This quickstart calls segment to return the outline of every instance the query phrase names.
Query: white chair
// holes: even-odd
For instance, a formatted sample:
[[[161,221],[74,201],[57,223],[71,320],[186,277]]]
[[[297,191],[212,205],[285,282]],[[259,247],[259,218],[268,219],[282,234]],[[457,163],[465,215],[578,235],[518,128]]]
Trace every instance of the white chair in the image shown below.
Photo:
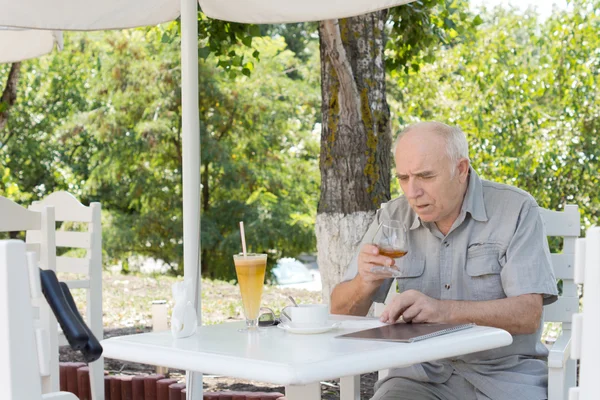
[[[575,282],[583,285],[584,292],[583,303],[583,312],[573,316],[573,338],[571,352],[571,358],[575,360],[580,359],[579,372],[579,387],[571,387],[569,393],[569,400],[594,400],[598,397],[595,379],[600,375],[600,366],[598,362],[600,355],[600,344],[597,339],[600,331],[600,286],[600,227],[593,227],[587,230],[586,237],[577,241]]]
[[[53,206],[55,213],[55,221],[61,222],[87,223],[87,231],[79,232],[60,230],[56,230],[56,247],[83,249],[87,251],[84,258],[60,256],[56,257],[56,273],[71,273],[78,274],[78,279],[65,281],[70,289],[87,289],[86,316],[86,322],[96,338],[100,341],[103,339],[102,302],[102,246],[101,207],[100,203],[91,203],[89,207],[82,205],[74,196],[67,192],[61,191],[49,195],[41,201],[35,202],[30,206],[30,210],[38,211],[47,206]],[[91,393],[94,400],[104,400],[104,358],[100,357],[97,361],[90,363],[90,375]],[[37,245],[41,243],[39,232],[27,232],[27,244]],[[59,345],[68,345],[67,340],[59,330]]]
[[[42,296],[40,286],[39,271],[35,256],[31,253],[31,257],[26,257],[25,245],[22,241],[14,240],[0,241],[0,292],[2,296],[0,303],[0,355],[0,388],[1,398],[8,400],[51,400],[78,400],[72,393],[58,392],[42,394],[42,385],[38,371],[39,359],[36,349],[39,337],[34,326],[34,310],[31,305],[32,301],[36,302],[41,300]]]
[[[557,279],[562,279],[563,284],[561,297],[554,303],[544,308],[544,321],[562,323],[562,332],[550,350],[548,361],[549,376],[548,381],[548,400],[563,400],[567,399],[569,388],[576,385],[576,361],[569,359],[571,342],[571,323],[573,315],[578,312],[579,304],[577,285],[574,280],[575,260],[575,243],[580,234],[580,217],[577,205],[566,205],[563,212],[541,209],[541,215],[546,229],[547,237],[563,237],[563,245],[562,252],[551,255],[552,265]],[[341,392],[341,400],[359,399],[360,383],[359,377],[343,377],[340,382]],[[385,303],[389,302],[396,294],[397,288],[395,280],[386,298]],[[374,312],[376,316],[380,315],[384,307],[383,303],[374,303]],[[390,370],[383,370],[378,372],[380,380],[388,375]]]
[[[32,211],[25,208],[4,197],[0,197],[0,232],[28,231],[37,232],[40,239],[35,251],[35,258],[41,268],[55,270],[54,209],[48,206],[38,211]],[[41,298],[33,300],[34,313],[38,313],[39,324],[35,327],[38,358],[39,358],[39,373],[42,378],[42,393],[49,393],[59,391],[58,344],[56,331],[48,328],[57,325],[57,321],[45,300]]]
[[[575,251],[577,239],[580,235],[580,215],[577,205],[566,205],[564,211],[560,212],[542,209],[541,214],[548,237],[563,237],[562,252],[551,255],[554,272],[557,279],[563,279],[562,293],[556,302],[544,308],[544,322],[557,322],[562,324],[562,332],[551,348],[548,358],[548,400],[563,400],[567,399],[569,388],[576,385],[576,362],[570,358],[573,315],[579,311],[579,298],[576,284],[574,279],[575,263]]]

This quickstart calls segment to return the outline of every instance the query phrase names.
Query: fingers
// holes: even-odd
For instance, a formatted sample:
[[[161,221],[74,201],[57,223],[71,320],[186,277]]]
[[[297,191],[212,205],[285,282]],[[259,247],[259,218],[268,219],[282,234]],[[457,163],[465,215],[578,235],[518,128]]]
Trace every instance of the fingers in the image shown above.
[[[407,309],[413,305],[413,302],[410,296],[405,296],[405,292],[396,296],[392,302],[386,306],[380,317],[380,321],[387,323],[395,323],[402,316],[403,316]]]
[[[404,321],[408,323],[413,322],[417,323],[420,322],[418,317],[421,311],[421,308],[416,306],[415,304],[414,304],[409,307],[402,313],[402,317]]]
[[[376,245],[370,244],[365,244],[362,248],[359,257],[362,261],[373,264],[383,266],[392,266],[396,263],[394,259],[380,254],[379,249]]]

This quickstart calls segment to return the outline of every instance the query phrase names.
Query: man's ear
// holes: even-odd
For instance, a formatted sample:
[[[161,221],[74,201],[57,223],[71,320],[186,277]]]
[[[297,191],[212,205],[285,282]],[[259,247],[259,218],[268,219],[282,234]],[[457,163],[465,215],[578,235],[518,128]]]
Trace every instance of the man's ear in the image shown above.
[[[457,168],[458,174],[458,178],[460,183],[463,183],[467,181],[469,174],[470,161],[466,158],[462,158],[458,161]]]

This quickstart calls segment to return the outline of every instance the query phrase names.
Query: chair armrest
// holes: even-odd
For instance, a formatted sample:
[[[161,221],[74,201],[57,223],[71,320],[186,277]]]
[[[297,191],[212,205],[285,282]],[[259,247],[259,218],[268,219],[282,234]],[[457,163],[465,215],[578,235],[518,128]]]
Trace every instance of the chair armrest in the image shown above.
[[[560,335],[550,350],[548,358],[548,368],[563,368],[568,360],[570,355],[571,341],[571,337],[570,332],[566,336],[564,333]]]

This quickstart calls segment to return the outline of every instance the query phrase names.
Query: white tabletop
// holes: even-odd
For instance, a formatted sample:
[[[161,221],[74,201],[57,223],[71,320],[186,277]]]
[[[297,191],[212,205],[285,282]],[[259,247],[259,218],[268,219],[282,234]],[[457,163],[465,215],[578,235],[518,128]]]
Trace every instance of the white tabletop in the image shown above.
[[[413,343],[402,343],[334,338],[339,335],[371,327],[378,323],[373,320],[355,318],[351,320],[343,320],[340,327],[326,333],[310,335],[291,334],[275,327],[265,328],[258,333],[243,333],[238,331],[244,323],[236,322],[200,327],[192,337],[174,340],[169,331],[116,337],[102,341],[105,357],[187,370],[284,385],[302,385],[323,380],[355,375],[388,368],[406,366],[421,362],[451,357],[508,345],[512,342],[512,336],[504,330],[487,327],[476,327]]]

